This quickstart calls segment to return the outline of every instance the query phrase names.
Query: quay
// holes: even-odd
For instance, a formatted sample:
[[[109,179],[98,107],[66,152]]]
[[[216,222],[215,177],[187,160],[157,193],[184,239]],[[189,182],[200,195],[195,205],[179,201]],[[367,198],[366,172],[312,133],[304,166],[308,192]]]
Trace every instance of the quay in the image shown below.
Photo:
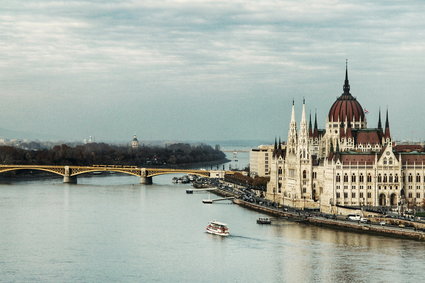
[[[243,207],[270,215],[287,219],[287,220],[297,222],[340,230],[361,233],[365,233],[377,235],[408,239],[423,241],[425,241],[425,224],[419,225],[418,226],[421,230],[414,228],[402,228],[395,226],[386,225],[382,226],[378,223],[384,220],[389,221],[389,219],[381,217],[371,218],[375,223],[361,223],[352,221],[348,221],[336,219],[330,219],[304,211],[296,211],[280,209],[246,201],[238,198],[238,193],[225,190],[219,188],[212,193],[227,197],[231,196],[235,197],[232,202]]]

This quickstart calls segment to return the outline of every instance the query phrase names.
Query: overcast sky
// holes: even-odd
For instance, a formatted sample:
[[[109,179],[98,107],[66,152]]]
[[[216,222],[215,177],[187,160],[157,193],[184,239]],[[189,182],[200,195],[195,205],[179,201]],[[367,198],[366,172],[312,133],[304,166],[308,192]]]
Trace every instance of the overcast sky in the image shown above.
[[[308,112],[317,110],[320,127],[324,127],[326,116],[333,102],[342,92],[347,57],[351,92],[367,111],[368,127],[376,127],[378,109],[389,109],[392,135],[397,139],[425,140],[424,90],[425,52],[425,1],[354,0],[350,1],[324,0],[301,1],[253,0],[149,0],[138,1],[100,0],[61,1],[37,0],[15,1],[3,0],[0,9],[0,128],[54,135],[74,140],[95,136],[97,140],[129,140],[134,133],[142,140],[164,139],[179,140],[257,139],[274,141],[276,135],[286,140],[292,99],[295,98],[297,119],[300,119],[302,98],[305,97]]]

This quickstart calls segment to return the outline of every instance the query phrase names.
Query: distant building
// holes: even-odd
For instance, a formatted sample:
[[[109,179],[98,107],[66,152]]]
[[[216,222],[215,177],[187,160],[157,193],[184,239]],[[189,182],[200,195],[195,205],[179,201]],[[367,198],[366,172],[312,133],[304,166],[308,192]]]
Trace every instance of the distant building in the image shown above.
[[[385,124],[381,123],[381,112],[376,127],[368,128],[366,117],[367,112],[350,92],[347,69],[343,92],[331,106],[324,129],[318,129],[316,115],[313,127],[311,119],[307,121],[304,101],[299,130],[295,118],[294,102],[293,106],[286,145],[275,141],[274,146],[262,146],[252,150],[250,158],[251,174],[271,177],[267,187],[266,198],[281,204],[301,208],[320,208],[322,212],[336,213],[336,206],[360,207],[365,206],[389,209],[405,210],[425,206],[425,147],[421,144],[397,144],[392,141],[387,110]]]
[[[257,176],[262,177],[268,177],[270,173],[270,167],[274,148],[273,145],[261,145],[256,148],[250,150],[250,176],[253,177]]]
[[[87,138],[83,140],[83,143],[86,144],[95,143],[95,137],[91,136],[87,139]]]
[[[136,135],[134,135],[132,140],[131,143],[131,148],[136,149],[139,147],[139,142]]]

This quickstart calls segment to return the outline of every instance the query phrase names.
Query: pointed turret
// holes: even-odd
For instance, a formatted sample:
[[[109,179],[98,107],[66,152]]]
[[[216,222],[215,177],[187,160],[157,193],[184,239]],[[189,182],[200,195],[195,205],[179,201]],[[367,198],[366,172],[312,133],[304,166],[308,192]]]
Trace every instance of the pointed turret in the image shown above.
[[[309,137],[312,137],[313,135],[312,121],[311,117],[311,113],[310,111],[309,120]]]
[[[386,115],[385,130],[385,131],[384,135],[385,139],[389,139],[391,138],[389,125],[388,110],[387,108]]]
[[[303,99],[302,112],[301,118],[300,127],[298,138],[298,155],[301,159],[305,159],[309,158],[308,141],[309,136],[308,133],[308,127],[306,119],[305,103],[305,99]]]
[[[346,69],[345,80],[343,88],[344,94],[348,95],[352,95],[350,93],[350,87],[348,77],[348,60],[346,60]]]
[[[317,118],[317,112],[315,112],[315,116],[314,127],[313,135],[314,137],[318,137],[318,133]]]
[[[295,114],[294,104],[294,100],[293,98],[292,105],[292,109],[291,120],[291,124],[292,122],[296,123]]]
[[[378,129],[382,130],[381,116],[381,112],[379,107],[379,112],[378,125]]]
[[[292,102],[292,109],[291,120],[289,126],[287,144],[287,153],[296,153],[297,145],[297,127],[295,117],[295,112],[294,99]]]

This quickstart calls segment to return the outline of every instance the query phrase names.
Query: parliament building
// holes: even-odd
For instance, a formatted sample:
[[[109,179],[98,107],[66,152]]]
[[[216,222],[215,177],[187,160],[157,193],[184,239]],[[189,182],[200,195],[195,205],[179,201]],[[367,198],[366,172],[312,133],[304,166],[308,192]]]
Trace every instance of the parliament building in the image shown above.
[[[251,150],[250,161],[251,175],[265,176],[270,177],[267,187],[266,198],[282,205],[300,208],[320,208],[322,212],[335,213],[335,207],[373,207],[402,210],[425,205],[425,150],[422,144],[396,144],[392,139],[387,109],[385,116],[385,123],[381,123],[381,112],[375,127],[368,127],[364,109],[350,91],[347,67],[342,93],[330,108],[324,130],[317,127],[317,114],[312,125],[312,119],[307,120],[304,100],[302,107],[301,120],[298,125],[293,101],[287,142],[275,141],[274,145],[260,147]]]

